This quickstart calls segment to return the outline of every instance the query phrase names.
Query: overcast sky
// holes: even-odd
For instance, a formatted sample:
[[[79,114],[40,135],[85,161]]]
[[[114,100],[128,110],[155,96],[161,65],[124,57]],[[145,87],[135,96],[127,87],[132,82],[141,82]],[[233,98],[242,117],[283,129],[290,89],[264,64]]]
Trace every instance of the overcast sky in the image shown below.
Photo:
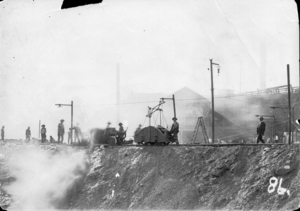
[[[262,71],[262,46],[265,45],[266,87],[278,86],[287,84],[286,67],[290,63],[292,86],[298,86],[299,82],[299,40],[297,7],[293,0],[166,0],[104,0],[102,4],[91,5],[64,10],[60,10],[62,0],[7,0],[0,3],[0,28],[1,32],[0,49],[0,91],[1,97],[0,124],[6,126],[6,138],[24,138],[26,126],[31,126],[35,137],[38,133],[38,120],[42,120],[53,134],[56,134],[56,128],[61,118],[67,119],[66,126],[70,126],[70,108],[57,108],[54,103],[69,103],[74,99],[76,123],[76,113],[84,113],[87,121],[104,104],[114,104],[116,100],[116,65],[120,62],[121,80],[121,98],[126,98],[130,92],[157,92],[172,93],[186,86],[205,96],[210,96],[210,85],[209,58],[221,65],[219,77],[215,66],[214,78],[216,91],[222,89],[232,89],[236,92],[253,91],[258,90]]]

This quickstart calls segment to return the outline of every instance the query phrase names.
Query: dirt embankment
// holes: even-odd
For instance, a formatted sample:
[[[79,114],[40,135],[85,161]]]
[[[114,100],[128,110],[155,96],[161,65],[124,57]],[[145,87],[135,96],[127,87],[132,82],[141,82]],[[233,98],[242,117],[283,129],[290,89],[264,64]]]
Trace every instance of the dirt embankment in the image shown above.
[[[49,207],[55,209],[145,209],[167,209],[242,210],[294,210],[299,207],[300,191],[300,177],[299,173],[300,146],[290,146],[286,145],[268,146],[261,145],[256,146],[199,147],[167,146],[129,147],[97,148],[88,156],[89,160],[80,151],[88,154],[86,148],[69,149],[69,146],[49,146],[15,145],[4,144],[0,149],[0,206],[8,209],[21,200],[37,210],[43,210],[35,206],[37,202],[41,203],[44,199],[43,207]],[[19,195],[19,185],[25,194]],[[24,152],[20,158],[16,157],[19,153]],[[48,197],[52,195],[52,201]],[[10,159],[10,164],[6,162]]]
[[[174,147],[170,146],[164,147],[153,146],[145,147],[118,147],[102,149],[97,147],[92,154],[90,170],[83,182],[81,190],[71,196],[68,208],[73,209],[207,209],[218,210],[222,209],[261,210],[293,210],[299,207],[300,192],[299,157],[299,146],[266,146],[260,145],[256,146],[206,147]]]

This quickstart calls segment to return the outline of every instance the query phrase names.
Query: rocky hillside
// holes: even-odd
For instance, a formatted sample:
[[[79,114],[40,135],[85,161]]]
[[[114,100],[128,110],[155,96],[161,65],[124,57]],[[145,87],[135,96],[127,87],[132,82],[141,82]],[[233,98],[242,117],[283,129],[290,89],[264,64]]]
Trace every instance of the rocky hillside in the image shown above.
[[[50,208],[75,210],[80,209],[181,209],[226,210],[294,210],[298,208],[300,199],[299,146],[277,145],[260,145],[256,146],[231,146],[213,147],[155,146],[139,147],[135,146],[127,147],[96,147],[90,155],[88,149],[80,148],[89,156],[81,158],[87,159],[88,166],[82,165],[80,169],[74,164],[74,169],[70,168],[67,175],[55,174],[51,176],[51,171],[47,172],[51,178],[60,176],[58,182],[64,180],[71,181],[65,177],[71,173],[75,175],[69,185],[60,197],[52,200]],[[19,179],[10,174],[9,166],[5,165],[8,155],[4,155],[10,150],[2,151],[0,147],[0,166],[1,170],[0,177],[0,206],[10,207],[17,198],[7,191],[5,187],[16,183]],[[67,147],[53,148],[44,146],[38,148],[60,154]],[[65,157],[59,156],[60,163],[64,162]],[[56,180],[52,180],[51,187],[55,185]],[[53,195],[53,191],[49,186],[48,190]],[[39,196],[46,193],[38,192]],[[72,156],[68,151],[67,157]],[[75,156],[70,162],[75,161]]]
[[[162,147],[155,146],[149,147],[132,147],[96,148],[91,157],[91,168],[82,185],[82,189],[72,196],[68,208],[85,209],[204,209],[217,210],[224,209],[229,210],[237,209],[244,210],[292,210],[299,207],[300,191],[299,184],[300,180],[299,169],[299,146],[292,146],[282,145],[272,146],[261,145],[257,146],[204,147],[178,147],[174,146]]]

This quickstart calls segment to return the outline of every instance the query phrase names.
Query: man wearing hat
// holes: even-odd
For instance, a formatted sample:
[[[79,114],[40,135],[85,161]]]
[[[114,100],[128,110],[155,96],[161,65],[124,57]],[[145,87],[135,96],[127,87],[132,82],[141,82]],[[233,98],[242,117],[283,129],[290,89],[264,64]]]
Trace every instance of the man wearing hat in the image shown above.
[[[61,143],[62,145],[64,136],[65,131],[63,123],[64,121],[65,120],[61,119],[59,124],[58,125],[58,144]]]
[[[262,138],[264,134],[266,126],[265,122],[263,121],[264,119],[262,116],[258,119],[260,119],[260,122],[257,127],[257,135],[258,135],[257,139],[257,143],[259,143],[260,140],[262,143],[266,143],[265,142]]]
[[[178,139],[179,127],[179,123],[177,122],[177,118],[175,117],[172,118],[173,122],[173,123],[171,127],[170,133],[174,135],[173,136],[175,140],[177,145],[179,145]]]
[[[46,142],[46,133],[47,131],[44,124],[42,125],[41,134],[41,141],[42,143]]]
[[[108,138],[111,134],[110,133],[110,127],[111,123],[110,120],[107,124],[107,126],[104,131],[104,136],[108,136]]]
[[[123,124],[121,122],[117,125],[119,125],[119,129],[117,133],[118,138],[117,136],[118,145],[119,144],[121,144],[124,138],[125,130],[124,132]]]

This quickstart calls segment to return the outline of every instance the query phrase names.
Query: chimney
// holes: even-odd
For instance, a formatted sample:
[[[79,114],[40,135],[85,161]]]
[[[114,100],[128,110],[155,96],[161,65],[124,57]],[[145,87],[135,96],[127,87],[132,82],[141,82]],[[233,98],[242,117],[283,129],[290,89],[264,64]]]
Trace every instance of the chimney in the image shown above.
[[[260,50],[260,89],[266,89],[266,40],[265,36],[262,40]]]

